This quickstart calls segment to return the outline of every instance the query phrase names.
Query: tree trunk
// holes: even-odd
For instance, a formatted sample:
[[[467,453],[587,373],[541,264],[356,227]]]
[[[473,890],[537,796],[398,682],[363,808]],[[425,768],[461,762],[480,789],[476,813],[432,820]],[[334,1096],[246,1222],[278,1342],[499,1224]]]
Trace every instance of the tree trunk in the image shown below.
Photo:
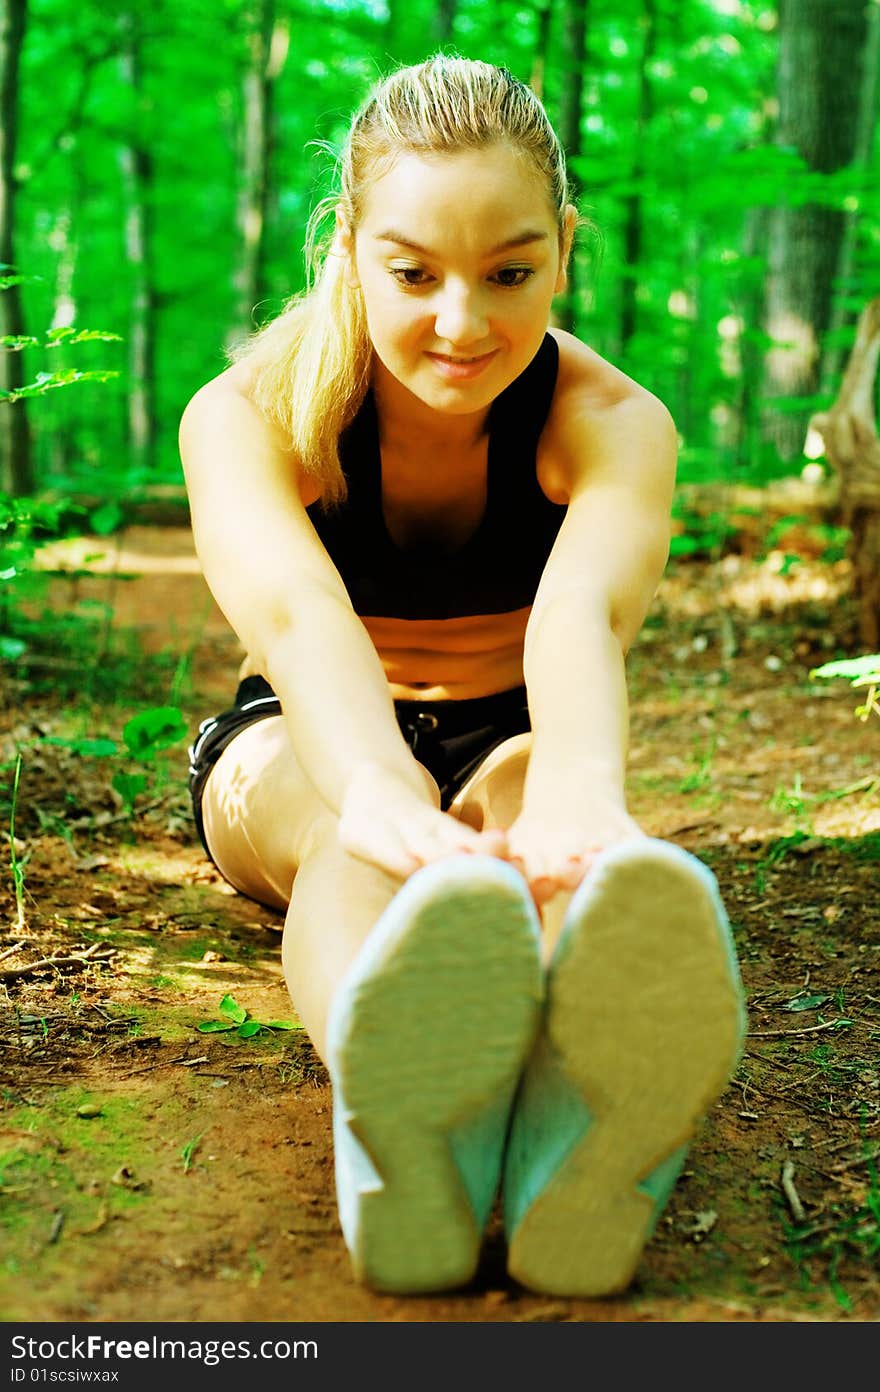
[[[68,204],[57,212],[49,238],[49,245],[57,257],[54,305],[51,328],[56,329],[76,326],[76,303],[74,295],[74,284],[78,244],[74,232],[77,222],[73,209]],[[71,461],[72,433],[69,414],[61,406],[55,418],[54,428],[50,430],[48,441],[42,441],[47,454],[48,472],[51,477],[66,473]],[[75,366],[73,355],[77,349],[68,349],[63,342],[52,350],[52,366],[57,372]],[[55,393],[56,400],[59,395],[66,402],[69,393]],[[77,157],[71,152],[71,160]]]
[[[751,327],[760,324],[762,309],[762,293],[760,285],[746,290],[733,301],[733,307],[742,327],[739,331],[740,369],[738,376],[738,395],[734,405],[736,416],[733,442],[737,467],[743,470],[755,468],[759,465],[761,453],[761,429],[759,401],[763,371],[762,350],[756,342],[756,334],[749,331]],[[746,219],[742,244],[742,258],[747,262],[758,256],[766,238],[768,210],[761,206],[750,209]]]
[[[829,392],[843,370],[846,354],[844,346],[838,341],[842,332],[854,319],[846,304],[853,291],[852,278],[855,270],[858,211],[848,211],[843,214],[844,224],[835,279],[834,294],[828,330],[829,343],[822,354],[821,383],[823,392]],[[871,165],[877,115],[878,93],[880,89],[880,7],[872,3],[867,10],[867,35],[857,114],[854,159],[864,172],[862,190],[865,195],[872,189],[875,177]]]
[[[644,10],[642,25],[644,35],[638,73],[639,86],[636,125],[633,135],[635,154],[632,172],[633,192],[627,199],[624,232],[624,273],[622,287],[620,342],[621,353],[625,356],[627,346],[637,329],[637,287],[642,248],[642,197],[640,185],[644,175],[644,140],[653,112],[653,104],[649,68],[656,49],[656,0],[644,0]]]
[[[851,352],[837,399],[828,411],[814,415],[809,425],[824,438],[828,460],[837,472],[840,489],[841,521],[851,532],[850,554],[853,562],[855,591],[858,598],[860,634],[869,651],[877,651],[880,646],[880,440],[877,433],[874,399],[880,344],[880,299],[879,295],[868,303],[859,320],[856,341]]]
[[[544,94],[544,79],[547,62],[552,13],[552,0],[544,0],[538,11],[538,31],[530,78],[530,85],[534,92],[543,100]]]
[[[589,0],[565,0],[562,18],[563,61],[559,103],[558,134],[569,162],[579,157],[582,151],[581,130],[583,103],[586,40]],[[555,322],[565,330],[574,331],[577,317],[578,265],[576,255],[572,254],[569,262],[567,290],[556,311]],[[569,172],[572,201],[577,205],[580,195],[580,184],[577,176]]]
[[[121,149],[119,157],[125,204],[125,231],[126,253],[132,279],[132,293],[128,342],[128,415],[130,462],[137,468],[150,472],[155,462],[155,328],[156,312],[153,269],[153,225],[151,201],[153,186],[152,159],[145,132],[140,127],[144,109],[141,41],[136,14],[129,12],[120,17],[121,46],[119,64],[121,80],[131,89],[132,108],[137,114],[131,142]]]
[[[18,121],[20,58],[25,34],[27,14],[26,0],[0,0],[0,264],[0,276],[18,271],[15,253],[15,202],[17,186],[14,174]],[[17,496],[32,493],[35,487],[25,400],[12,403],[0,401],[0,489]],[[20,286],[14,285],[0,292],[0,337],[25,335],[25,328]],[[24,384],[22,353],[0,347],[0,391],[11,393]]]
[[[773,410],[772,401],[812,396],[818,388],[822,336],[829,324],[832,285],[844,229],[843,214],[811,202],[801,207],[777,207],[771,221],[765,318],[766,330],[776,345],[766,354],[764,392],[769,404],[765,419],[765,434],[786,461],[801,454],[809,409]],[[849,163],[854,156],[866,18],[865,0],[779,0],[780,47],[777,79],[779,106],[777,144],[797,149],[812,171],[831,172]]]
[[[457,0],[438,0],[434,18],[434,32],[437,45],[446,45],[452,38],[454,25],[457,9]]]
[[[255,328],[254,309],[266,295],[265,264],[267,213],[270,195],[272,154],[274,145],[274,88],[289,53],[289,27],[287,19],[276,18],[275,0],[256,0],[245,14],[250,28],[247,36],[248,60],[243,83],[243,113],[237,208],[237,225],[239,240],[239,262],[233,278],[235,301],[232,324],[226,340],[230,344]]]

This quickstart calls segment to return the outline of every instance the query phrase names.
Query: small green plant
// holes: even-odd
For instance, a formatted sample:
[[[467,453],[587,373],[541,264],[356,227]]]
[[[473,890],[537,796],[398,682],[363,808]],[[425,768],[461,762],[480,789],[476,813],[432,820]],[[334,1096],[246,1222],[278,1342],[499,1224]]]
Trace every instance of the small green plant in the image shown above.
[[[713,777],[713,761],[715,753],[715,739],[710,739],[702,752],[695,750],[696,767],[694,771],[683,778],[677,785],[678,792],[686,793],[703,791],[711,785]]]
[[[164,781],[164,769],[157,767],[157,757],[159,753],[186,738],[189,732],[186,721],[178,707],[162,706],[143,711],[127,722],[123,729],[123,739],[131,756],[154,772],[153,781],[157,791]],[[147,788],[148,776],[144,773],[130,774],[118,773],[111,784],[122,798],[127,808],[132,808],[135,797]]]
[[[680,529],[670,540],[670,554],[672,558],[685,557],[694,558],[699,556],[710,557],[720,555],[730,538],[735,535],[736,530],[722,513],[714,512],[704,516],[676,498],[673,507],[673,515]]]
[[[220,1020],[214,1019],[201,1022],[196,1026],[200,1032],[207,1033],[235,1031],[239,1038],[247,1039],[254,1038],[264,1031],[287,1030],[299,1030],[303,1026],[291,1021],[278,1021],[262,1022],[252,1018],[247,1010],[238,1004],[232,996],[227,994],[220,1002],[219,1011],[225,1018]]]
[[[27,925],[24,906],[24,868],[27,860],[19,857],[16,846],[15,821],[22,758],[20,750],[16,759],[13,786],[9,838],[11,867],[16,905],[16,932],[23,931]]]
[[[8,335],[0,337],[0,348],[12,352],[42,348],[49,351],[59,348],[87,342],[122,342],[121,335],[101,330],[78,329],[74,326],[61,326],[49,330],[42,340],[34,335]],[[107,369],[85,370],[68,368],[57,372],[39,372],[32,382],[10,391],[0,390],[0,401],[12,402],[43,395],[50,390],[85,381],[105,382],[120,377],[120,371]],[[0,274],[0,292],[17,285],[42,281],[43,277],[18,273],[13,266],[3,262],[0,272],[14,272],[10,274]]]
[[[866,721],[872,713],[880,715],[880,702],[877,695],[880,684],[880,653],[866,655],[856,659],[832,661],[810,671],[810,679],[826,679],[847,678],[853,688],[868,687],[864,703],[855,708],[854,713],[859,720]]]
[[[183,1162],[183,1167],[185,1174],[189,1171],[191,1167],[195,1152],[199,1145],[204,1133],[200,1133],[185,1143],[180,1152],[180,1156]]]
[[[811,828],[808,812],[808,802],[814,801],[813,796],[803,791],[801,772],[795,772],[790,786],[778,785],[771,797],[769,803],[770,809],[777,812],[791,814],[795,817],[797,829],[808,835]]]
[[[127,816],[133,815],[137,797],[151,786],[157,792],[164,782],[165,770],[157,764],[159,754],[188,736],[188,727],[181,711],[177,707],[163,706],[144,710],[128,720],[122,730],[123,740],[130,758],[147,770],[119,768],[111,779],[111,785],[121,798]],[[118,744],[112,739],[83,739],[46,736],[40,742],[66,748],[78,756],[87,758],[114,759],[120,756]]]

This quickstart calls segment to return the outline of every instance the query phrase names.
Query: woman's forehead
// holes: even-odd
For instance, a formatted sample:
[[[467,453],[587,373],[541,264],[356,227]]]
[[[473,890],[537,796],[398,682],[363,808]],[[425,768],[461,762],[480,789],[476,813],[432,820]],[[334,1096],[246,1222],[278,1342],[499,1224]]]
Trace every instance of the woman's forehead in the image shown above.
[[[444,153],[405,151],[387,164],[367,188],[360,223],[373,236],[384,234],[386,226],[403,229],[406,220],[409,238],[418,240],[418,225],[440,215],[459,221],[458,213],[472,221],[500,219],[505,225],[497,228],[499,242],[509,230],[508,223],[524,219],[545,232],[557,222],[547,181],[528,156],[506,144]]]

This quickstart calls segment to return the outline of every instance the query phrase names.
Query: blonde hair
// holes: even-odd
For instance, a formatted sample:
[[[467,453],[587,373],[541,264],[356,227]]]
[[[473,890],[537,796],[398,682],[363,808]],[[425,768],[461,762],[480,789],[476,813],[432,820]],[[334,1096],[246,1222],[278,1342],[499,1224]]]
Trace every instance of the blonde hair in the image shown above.
[[[332,249],[335,231],[319,236],[326,215],[337,210],[353,233],[359,224],[370,183],[383,174],[401,153],[446,153],[505,141],[528,157],[546,182],[562,241],[568,186],[564,152],[537,95],[506,68],[439,52],[420,64],[393,71],[377,84],[356,112],[338,161],[339,189],[318,202],[309,219],[305,236],[306,288],[289,299],[278,316],[231,351],[229,358],[249,364],[252,398],[264,414],[283,428],[303,468],[319,484],[324,505],[343,500],[347,491],[338,451],[339,435],[355,416],[369,387],[373,354],[360,290],[347,282],[343,257]]]

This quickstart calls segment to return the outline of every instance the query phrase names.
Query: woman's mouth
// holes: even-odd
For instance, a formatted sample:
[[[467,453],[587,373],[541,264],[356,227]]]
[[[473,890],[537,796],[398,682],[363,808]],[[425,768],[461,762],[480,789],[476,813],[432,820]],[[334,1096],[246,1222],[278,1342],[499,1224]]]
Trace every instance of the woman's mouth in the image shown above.
[[[433,353],[427,354],[440,374],[448,379],[459,380],[466,380],[478,376],[486,367],[496,354],[497,350],[493,350],[489,353],[478,356],[450,356]]]

